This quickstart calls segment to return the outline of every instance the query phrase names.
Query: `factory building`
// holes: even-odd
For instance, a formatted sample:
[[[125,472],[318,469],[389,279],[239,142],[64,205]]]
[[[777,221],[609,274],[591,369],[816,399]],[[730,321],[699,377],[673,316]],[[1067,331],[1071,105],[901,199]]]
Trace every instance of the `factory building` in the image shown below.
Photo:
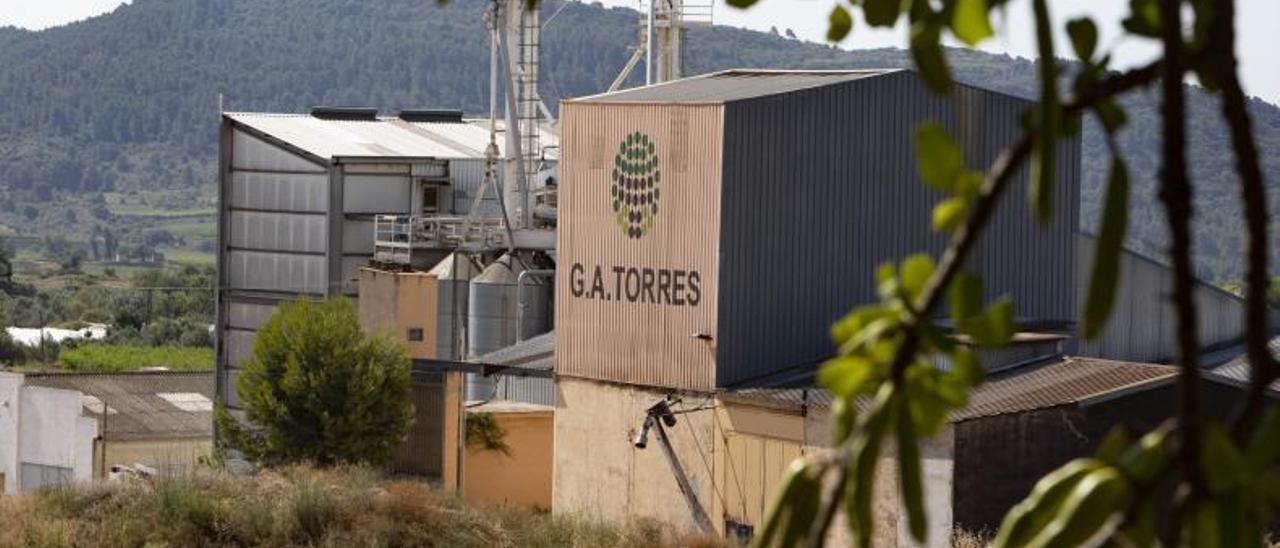
[[[397,455],[396,469],[430,477],[474,500],[531,506],[613,520],[653,517],[676,527],[747,536],[757,527],[785,466],[793,457],[827,450],[825,406],[812,374],[831,353],[828,326],[857,304],[875,302],[874,266],[918,252],[940,253],[947,239],[927,226],[931,208],[942,196],[918,182],[913,129],[923,122],[940,122],[962,147],[967,166],[982,170],[1016,136],[1027,101],[963,85],[948,97],[931,94],[911,70],[785,71],[736,70],[563,102],[557,133],[539,131],[540,151],[523,154],[527,185],[496,185],[495,140],[486,124],[431,110],[390,117],[363,110],[319,110],[309,115],[227,114],[223,119],[218,341],[218,396],[235,411],[235,367],[251,350],[254,331],[282,299],[343,295],[358,298],[362,326],[404,339],[413,359],[414,430]],[[1080,146],[1078,137],[1060,142],[1052,222],[1039,229],[1026,209],[1026,170],[1018,174],[966,268],[982,276],[988,298],[1012,294],[1022,332],[1011,347],[980,352],[1000,391],[987,411],[965,410],[926,448],[937,485],[937,531],[976,525],[1007,500],[998,497],[978,511],[960,489],[978,475],[967,467],[985,456],[1008,458],[984,442],[1069,411],[1082,424],[1158,420],[1157,408],[1130,405],[1167,385],[1168,370],[1129,362],[1166,360],[1173,352],[1165,302],[1167,266],[1134,254],[1126,254],[1115,318],[1102,338],[1086,343],[1072,337],[1094,244],[1078,227]],[[1215,288],[1200,287],[1203,344],[1208,350],[1233,344],[1242,332],[1239,299]],[[467,446],[462,441],[468,415],[490,415],[513,431],[508,455]],[[1009,463],[1025,477],[1092,446],[1095,428],[1077,442]],[[897,531],[896,500],[885,498],[882,531]]]
[[[927,226],[931,207],[943,197],[918,182],[912,132],[921,122],[940,122],[962,147],[967,166],[983,170],[1020,132],[1019,119],[1028,101],[961,85],[949,96],[934,96],[911,71],[744,71],[738,70],[568,101],[561,108],[562,155],[555,297],[556,375],[554,511],[617,520],[648,516],[682,528],[749,536],[760,521],[787,463],[797,455],[828,451],[826,417],[812,375],[833,350],[827,335],[830,324],[858,304],[877,302],[873,274],[876,265],[925,251],[937,256],[947,240]],[[1126,254],[1116,317],[1103,338],[1086,344],[1072,338],[1093,244],[1078,228],[1080,145],[1077,136],[1060,142],[1052,223],[1037,228],[1026,205],[1027,171],[1019,172],[966,268],[982,276],[988,298],[1011,294],[1024,329],[1011,347],[981,352],[993,383],[974,394],[975,406],[956,414],[946,432],[925,447],[927,476],[943,485],[935,504],[935,545],[948,545],[951,527],[982,525],[994,508],[1007,508],[1021,483],[980,507],[971,496],[976,461],[1008,458],[1006,472],[1030,478],[1092,448],[1104,426],[1126,420],[1149,425],[1168,415],[1166,409],[1146,404],[1168,384],[1170,369],[1138,363],[1170,356],[1169,327],[1161,323],[1167,267],[1134,254]],[[1233,344],[1242,332],[1240,299],[1210,287],[1198,288],[1206,348]],[[1047,427],[1022,440],[1008,437],[1019,428],[1034,427],[1063,412],[1090,429],[1080,438],[1023,459],[1018,449],[1064,431]],[[877,504],[886,546],[902,543],[891,484]],[[975,445],[992,439],[1018,444],[1004,448]]]
[[[556,299],[557,375],[555,510],[612,517],[644,515],[688,525],[690,514],[661,452],[638,450],[626,441],[640,428],[650,407],[674,394],[682,400],[672,442],[703,505],[714,499],[714,471],[702,465],[714,453],[716,393],[750,385],[779,371],[820,361],[831,353],[828,327],[857,303],[877,302],[872,271],[879,263],[922,251],[940,253],[946,238],[929,230],[928,213],[941,196],[918,183],[912,142],[914,127],[929,120],[943,124],[962,145],[968,166],[986,166],[1016,134],[1024,100],[964,86],[948,97],[933,95],[910,70],[820,72],[732,71],[564,102],[562,106],[562,151]],[[1067,139],[1060,147],[1053,222],[1043,230],[1029,230],[1023,173],[993,217],[990,234],[968,266],[983,275],[988,295],[1013,294],[1019,317],[1031,323],[1066,325],[1076,317],[1073,241],[1076,225],[1079,142]]]
[[[251,353],[255,330],[271,316],[280,300],[338,295],[358,299],[359,270],[381,253],[390,261],[401,257],[429,267],[449,254],[468,217],[483,220],[466,228],[466,237],[489,238],[496,232],[493,220],[502,214],[496,192],[485,192],[486,151],[492,140],[487,121],[464,120],[457,111],[405,111],[396,116],[380,116],[372,109],[319,109],[307,114],[224,113],[220,141],[220,206],[218,263],[217,382],[219,398],[236,414],[239,403],[234,390],[237,365]],[[556,135],[547,132],[539,136],[547,148],[534,152],[554,163]],[[439,220],[428,227],[406,227],[402,224],[414,214]],[[377,230],[385,234],[382,247],[375,246]],[[518,238],[540,238],[530,231],[514,235]],[[499,138],[497,155],[504,152]]]

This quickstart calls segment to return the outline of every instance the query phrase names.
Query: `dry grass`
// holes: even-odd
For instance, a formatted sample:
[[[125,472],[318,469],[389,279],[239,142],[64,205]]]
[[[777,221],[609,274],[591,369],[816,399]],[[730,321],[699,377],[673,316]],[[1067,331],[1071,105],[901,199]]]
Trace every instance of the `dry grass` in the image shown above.
[[[952,540],[952,548],[984,548],[990,540],[990,535],[962,530],[957,530],[953,533]]]
[[[370,470],[355,468],[324,470],[294,467],[244,477],[206,470],[186,477],[62,488],[31,495],[0,497],[0,548],[82,546],[109,547],[161,546],[184,547],[401,547],[563,547],[708,548],[725,546],[720,540],[680,536],[668,527],[642,520],[623,527],[511,508],[483,509],[471,507],[420,482],[386,481]]]

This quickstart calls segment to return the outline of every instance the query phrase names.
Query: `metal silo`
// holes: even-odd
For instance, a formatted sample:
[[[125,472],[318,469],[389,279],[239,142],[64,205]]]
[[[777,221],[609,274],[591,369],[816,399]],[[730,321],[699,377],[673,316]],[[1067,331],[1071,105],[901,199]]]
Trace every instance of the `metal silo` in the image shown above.
[[[528,270],[523,262],[505,253],[471,281],[468,305],[467,324],[468,356],[479,356],[511,345],[522,339],[548,331],[550,286],[545,276],[548,271]],[[467,376],[467,400],[488,399],[492,391],[492,380],[472,374]]]
[[[453,252],[448,255],[428,272],[437,279],[436,359],[461,360],[466,346],[466,338],[469,286],[470,282],[480,271],[479,266],[463,253]]]

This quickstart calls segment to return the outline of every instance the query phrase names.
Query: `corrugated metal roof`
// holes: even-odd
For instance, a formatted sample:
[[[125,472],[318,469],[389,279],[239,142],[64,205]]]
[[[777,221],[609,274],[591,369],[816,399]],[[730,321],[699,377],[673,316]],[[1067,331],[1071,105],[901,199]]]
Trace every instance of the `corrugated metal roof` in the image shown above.
[[[87,396],[83,414],[99,419],[105,439],[140,439],[206,437],[212,436],[212,409],[189,404],[200,396],[211,404],[214,397],[214,376],[212,372],[189,373],[183,372],[149,372],[141,373],[85,374],[63,373],[33,373],[24,375],[26,385],[78,391]],[[197,412],[190,409],[202,408]]]
[[[834,71],[732,69],[664,83],[574,99],[569,102],[664,102],[687,103],[720,103],[779,94],[840,83],[899,71],[903,69],[835,70]]]
[[[470,361],[488,365],[498,365],[525,369],[552,370],[554,366],[554,357],[555,341],[554,332],[548,332],[516,343],[512,345],[477,357]]]
[[[1247,356],[1242,355],[1235,359],[1210,371],[1209,376],[1228,383],[1239,386],[1245,386],[1250,382],[1251,369]],[[1273,355],[1280,359],[1280,336],[1271,340],[1269,346]],[[1280,392],[1280,381],[1276,381],[1270,387],[1272,391]]]
[[[1064,405],[1084,403],[1101,397],[1121,394],[1129,390],[1151,387],[1174,377],[1178,369],[1171,366],[1071,357],[1062,357],[1052,360],[993,375],[970,392],[969,406],[952,414],[951,422],[959,422],[984,417],[1058,407]],[[813,388],[756,388],[733,391],[724,395],[727,399],[787,406],[829,406],[833,398],[826,390]]]
[[[487,120],[467,120],[462,123],[434,122],[408,122],[395,117],[379,117],[375,120],[347,120],[323,119],[304,114],[260,113],[224,113],[227,119],[280,140],[321,158],[428,158],[444,160],[463,159],[482,159],[490,140]],[[558,145],[558,136],[544,129],[538,136],[543,147]],[[504,153],[505,137],[501,136],[497,138],[500,154]],[[547,151],[548,156],[554,158],[558,155],[556,147]]]

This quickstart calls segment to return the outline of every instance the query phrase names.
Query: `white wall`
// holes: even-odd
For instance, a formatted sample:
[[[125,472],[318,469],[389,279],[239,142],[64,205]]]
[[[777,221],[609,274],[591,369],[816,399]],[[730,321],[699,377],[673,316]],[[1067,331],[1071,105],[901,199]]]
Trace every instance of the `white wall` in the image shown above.
[[[18,374],[0,372],[0,473],[5,477],[3,494],[17,492],[19,478],[18,460],[16,452],[18,448],[18,412],[20,403],[19,390],[23,379],[22,375]]]
[[[83,395],[78,391],[32,386],[23,386],[20,394],[19,463],[66,468],[72,469],[72,477],[77,480],[91,480],[93,463],[92,446],[98,430],[96,420],[88,417],[82,417]]]

